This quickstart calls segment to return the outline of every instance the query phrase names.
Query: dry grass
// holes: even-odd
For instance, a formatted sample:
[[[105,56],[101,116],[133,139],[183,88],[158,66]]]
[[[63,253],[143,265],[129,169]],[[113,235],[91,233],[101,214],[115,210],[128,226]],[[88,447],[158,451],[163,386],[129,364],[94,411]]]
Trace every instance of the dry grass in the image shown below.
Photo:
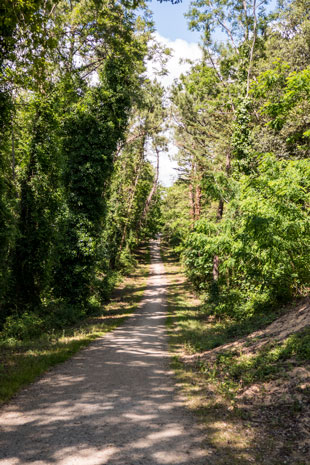
[[[129,277],[124,278],[115,290],[109,303],[104,306],[100,315],[86,319],[79,324],[61,331],[42,334],[40,338],[26,341],[3,341],[0,346],[0,404],[6,402],[23,387],[32,382],[39,376],[56,364],[63,362],[82,348],[87,346],[94,340],[117,327],[136,310],[142,298],[146,285],[149,268],[149,258],[146,252],[147,259],[143,261]]]
[[[257,328],[250,326],[248,335],[243,336],[246,327],[239,328],[231,321],[218,321],[204,313],[198,298],[194,295],[186,280],[181,266],[174,257],[163,251],[169,284],[168,289],[169,321],[171,349],[174,354],[173,365],[180,387],[186,394],[188,405],[200,418],[208,434],[208,448],[214,451],[210,459],[210,465],[285,465],[309,465],[310,447],[310,377],[308,353],[309,349],[309,302],[305,299],[296,305],[282,310],[273,316],[273,322],[256,320]],[[230,330],[231,326],[235,332],[235,338]]]

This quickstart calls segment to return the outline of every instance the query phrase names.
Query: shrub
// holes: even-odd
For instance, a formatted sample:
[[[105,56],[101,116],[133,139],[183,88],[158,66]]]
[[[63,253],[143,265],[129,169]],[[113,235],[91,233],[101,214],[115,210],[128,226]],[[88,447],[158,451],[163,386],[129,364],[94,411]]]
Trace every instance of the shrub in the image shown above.
[[[308,286],[310,281],[309,263],[310,259],[310,220],[307,208],[310,201],[310,160],[278,161],[271,155],[266,155],[260,163],[258,175],[252,176],[243,176],[240,181],[240,189],[238,195],[227,205],[224,218],[219,222],[213,222],[205,218],[197,222],[194,230],[187,240],[184,256],[188,275],[197,289],[207,293],[208,301],[212,306],[214,313],[231,315],[241,319],[266,310],[278,302],[288,300],[302,288]],[[215,254],[220,258],[218,281],[214,283],[212,273],[213,261]]]
[[[6,339],[13,338],[19,340],[23,340],[32,338],[37,337],[41,334],[44,324],[43,320],[36,314],[32,312],[25,312],[20,316],[14,315],[8,316],[5,322],[2,333],[2,337]]]

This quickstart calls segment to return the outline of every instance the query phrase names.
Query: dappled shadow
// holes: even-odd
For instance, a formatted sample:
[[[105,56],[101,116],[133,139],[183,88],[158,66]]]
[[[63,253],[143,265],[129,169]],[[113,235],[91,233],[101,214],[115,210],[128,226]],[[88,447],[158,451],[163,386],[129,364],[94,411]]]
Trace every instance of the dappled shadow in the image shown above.
[[[206,370],[206,365],[201,362],[209,359],[199,357],[199,349],[206,355],[205,351],[221,345],[225,342],[239,339],[245,334],[251,333],[257,322],[247,322],[247,326],[237,322],[227,329],[221,326],[217,329],[214,324],[207,325],[209,317],[198,302],[192,305],[189,295],[179,299],[181,293],[188,291],[186,282],[179,286],[182,277],[178,266],[180,281],[169,286],[169,299],[173,308],[169,318],[172,324],[171,338],[174,348],[178,350],[178,343],[182,344],[182,354],[185,345],[195,353],[195,357],[187,356],[182,361],[176,360],[173,365],[178,372],[178,378],[190,395],[192,410],[203,423],[209,449],[213,445],[213,453],[209,454],[206,463],[214,465],[249,465],[253,462],[257,465],[308,465],[310,454],[310,423],[309,382],[309,378],[305,378],[299,390],[291,382],[292,396],[280,396],[274,391],[268,392],[268,403],[263,389],[260,396],[257,384],[248,387],[249,395],[240,397],[233,395],[233,388],[223,374],[215,373],[211,361]],[[289,360],[287,365],[288,373],[277,373],[278,383],[287,382],[293,360]],[[241,392],[246,392],[246,386],[239,386]],[[181,331],[174,331],[179,324]],[[174,260],[170,260],[173,269]]]
[[[52,464],[63,465],[174,465],[229,465],[250,463],[242,456],[248,451],[243,451],[238,444],[226,444],[220,450],[211,445],[209,439],[223,430],[218,423],[217,412],[213,411],[209,421],[203,427],[195,422],[191,414],[185,409],[183,400],[177,393],[170,368],[165,328],[166,312],[166,284],[158,246],[155,242],[150,281],[141,306],[133,316],[121,327],[97,340],[70,360],[53,370],[23,392],[10,404],[2,410],[0,442],[0,465],[21,465],[25,464],[48,465]],[[227,415],[226,421],[228,429],[232,421]],[[172,284],[178,293],[179,284]]]
[[[125,297],[129,294],[133,292],[132,289],[127,289],[125,288],[120,291],[118,298],[120,300]],[[148,285],[148,289],[154,291],[155,293],[160,292],[161,292],[162,288],[163,287],[158,285],[154,284],[156,285]],[[175,289],[182,286],[182,283],[178,283],[174,284],[167,284],[164,289],[168,289],[170,288],[174,290]],[[134,292],[137,293],[144,290],[145,286],[143,287],[135,287]],[[163,274],[158,276],[163,278],[166,276]]]
[[[191,393],[194,407],[193,411],[203,422],[208,439],[215,446],[217,453],[217,460],[209,462],[215,465],[249,465],[253,462],[257,465],[308,465],[308,458],[310,454],[310,406],[307,400],[303,405],[296,402],[289,402],[284,396],[281,400],[272,394],[267,405],[262,396],[241,403],[234,397],[232,403],[220,395],[212,383],[201,382],[199,378],[199,367],[194,371],[192,367],[186,366],[182,373],[182,381],[187,384],[191,382],[194,386]],[[253,395],[255,398],[255,385]]]
[[[97,340],[90,346],[65,363],[59,366],[20,394],[14,401],[3,409],[1,418],[0,451],[0,465],[10,465],[31,463],[68,465],[73,464],[149,465],[162,464],[204,464],[209,451],[202,447],[203,438],[200,430],[184,409],[181,399],[177,396],[170,372],[165,331],[165,287],[160,260],[155,256],[152,266],[152,286],[147,289],[142,305],[125,325]]]

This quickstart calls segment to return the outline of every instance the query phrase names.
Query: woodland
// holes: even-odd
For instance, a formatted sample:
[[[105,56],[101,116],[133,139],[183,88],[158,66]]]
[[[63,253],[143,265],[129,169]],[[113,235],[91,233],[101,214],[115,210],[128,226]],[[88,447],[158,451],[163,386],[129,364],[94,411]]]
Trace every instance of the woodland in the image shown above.
[[[309,288],[310,264],[310,0],[282,0],[276,5],[263,0],[196,0],[189,5],[188,26],[201,32],[202,58],[167,91],[160,83],[160,79],[150,80],[147,73],[148,60],[155,60],[162,75],[169,52],[151,39],[154,27],[147,3],[142,0],[2,0],[0,10],[0,104],[1,108],[0,145],[0,314],[1,338],[8,340],[37,337],[44,331],[62,328],[95,313],[108,299],[119,277],[136,265],[134,253],[138,246],[159,234],[184,264],[188,278],[201,297],[208,312],[218,318],[227,317],[238,321],[269,312],[274,307],[306,294]],[[160,186],[158,174],[161,153],[168,150],[168,127],[178,148],[178,177],[170,188]],[[226,39],[216,40],[218,30]],[[150,153],[158,162],[150,163]]]

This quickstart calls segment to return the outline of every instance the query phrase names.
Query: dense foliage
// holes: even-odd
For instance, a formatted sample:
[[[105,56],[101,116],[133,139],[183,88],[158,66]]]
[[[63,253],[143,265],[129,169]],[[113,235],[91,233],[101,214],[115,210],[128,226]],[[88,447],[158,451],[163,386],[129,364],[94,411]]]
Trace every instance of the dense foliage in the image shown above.
[[[243,318],[305,292],[309,285],[310,233],[309,223],[310,51],[309,0],[284,0],[273,11],[267,1],[247,0],[194,0],[188,15],[191,28],[201,30],[203,58],[175,83],[170,94],[170,109],[163,88],[146,77],[146,61],[154,52],[154,44],[149,47],[152,25],[144,0],[5,1],[0,10],[0,152],[0,323],[4,328],[25,327],[25,332],[39,332],[42,325],[72,322],[89,312],[107,298],[119,273],[129,269],[134,263],[132,252],[140,242],[153,236],[162,228],[163,235],[183,258],[189,278],[204,296],[213,312]],[[159,154],[168,149],[164,126],[170,112],[173,122],[180,176],[168,190],[159,188]],[[219,32],[226,35],[226,40],[215,41]],[[150,163],[150,154],[156,162]]]
[[[27,337],[39,333],[44,325],[52,327],[72,322],[96,308],[109,295],[117,275],[132,263],[132,250],[147,236],[158,231],[158,221],[150,213],[159,209],[158,173],[147,160],[147,150],[155,154],[164,148],[161,132],[165,116],[162,90],[158,83],[151,84],[144,73],[152,25],[144,1],[75,0],[70,2],[31,0],[25,2],[5,1],[1,4],[0,59],[1,152],[0,181],[0,323],[8,334],[21,327]],[[144,128],[131,141],[138,120]]]
[[[310,220],[309,216],[310,194],[309,43],[309,2],[305,0],[282,1],[277,10],[272,11],[265,1],[257,4],[256,0],[224,2],[220,1],[198,0],[193,3],[189,16],[192,27],[203,31],[203,61],[193,64],[189,73],[183,76],[173,89],[172,101],[175,124],[175,139],[179,148],[178,161],[181,174],[176,184],[167,190],[163,207],[164,226],[163,233],[184,260],[188,276],[195,286],[205,297],[209,311],[239,319],[247,318],[306,292],[310,281]],[[220,28],[228,39],[218,45],[213,37]]]

